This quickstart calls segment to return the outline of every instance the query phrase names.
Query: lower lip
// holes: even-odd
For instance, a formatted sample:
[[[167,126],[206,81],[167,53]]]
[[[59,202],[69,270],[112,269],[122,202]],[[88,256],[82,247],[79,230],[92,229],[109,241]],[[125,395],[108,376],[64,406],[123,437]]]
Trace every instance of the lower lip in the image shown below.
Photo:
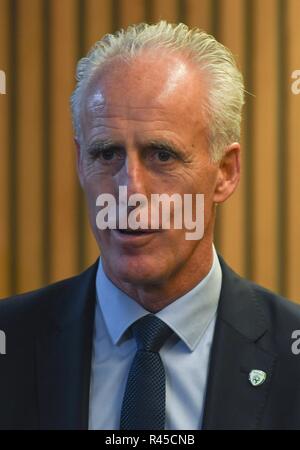
[[[112,230],[115,237],[118,241],[126,243],[142,243],[146,242],[153,237],[158,234],[158,231],[153,231],[138,233],[140,234],[123,233],[117,230]]]

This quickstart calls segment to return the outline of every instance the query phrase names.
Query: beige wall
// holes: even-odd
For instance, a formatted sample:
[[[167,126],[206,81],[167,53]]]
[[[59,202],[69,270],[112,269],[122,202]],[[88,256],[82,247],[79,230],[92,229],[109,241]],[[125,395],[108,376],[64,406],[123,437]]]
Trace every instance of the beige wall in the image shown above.
[[[238,191],[226,204],[219,207],[219,218],[216,233],[217,249],[238,272],[269,288],[300,302],[300,277],[298,259],[300,255],[300,204],[298,196],[300,191],[300,96],[291,93],[291,73],[300,67],[300,0],[28,0],[0,0],[0,70],[5,70],[7,79],[7,94],[0,97],[0,297],[33,289],[59,279],[75,274],[95,260],[98,252],[88,228],[83,200],[76,178],[74,152],[68,101],[74,85],[74,71],[76,62],[103,34],[132,23],[165,19],[175,22],[181,20],[192,26],[198,26],[213,34],[233,51],[245,76],[247,89],[252,95],[247,96],[243,134],[243,179]]]

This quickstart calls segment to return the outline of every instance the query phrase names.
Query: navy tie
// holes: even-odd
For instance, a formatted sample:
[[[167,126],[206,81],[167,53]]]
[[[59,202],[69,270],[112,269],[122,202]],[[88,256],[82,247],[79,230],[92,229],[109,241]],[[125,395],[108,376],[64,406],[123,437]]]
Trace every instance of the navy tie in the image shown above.
[[[163,430],[165,426],[165,372],[161,358],[158,352],[166,340],[173,332],[166,324],[153,314],[149,314],[135,322],[132,326],[132,331],[137,343],[137,350],[130,369],[122,405],[120,425],[120,429],[129,430]]]

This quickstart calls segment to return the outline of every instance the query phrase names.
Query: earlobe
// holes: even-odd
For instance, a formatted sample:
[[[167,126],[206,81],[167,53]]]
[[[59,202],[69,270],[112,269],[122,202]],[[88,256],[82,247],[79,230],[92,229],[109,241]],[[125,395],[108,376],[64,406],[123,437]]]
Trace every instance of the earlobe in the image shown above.
[[[221,203],[225,200],[224,195],[224,177],[221,168],[219,168],[219,172],[215,189],[214,202],[215,204]]]

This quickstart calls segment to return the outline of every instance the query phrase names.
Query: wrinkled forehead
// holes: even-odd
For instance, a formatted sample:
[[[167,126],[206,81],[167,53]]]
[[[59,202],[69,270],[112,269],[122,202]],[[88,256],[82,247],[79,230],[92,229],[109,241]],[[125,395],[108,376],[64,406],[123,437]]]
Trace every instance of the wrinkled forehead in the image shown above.
[[[191,109],[200,108],[201,104],[201,98],[205,98],[207,90],[205,81],[199,69],[187,59],[177,55],[152,53],[140,55],[131,60],[124,60],[119,57],[108,62],[94,73],[85,91],[82,108],[85,115],[96,114],[106,111],[112,106],[119,109],[142,109],[146,106],[150,108],[166,108],[177,113]]]

